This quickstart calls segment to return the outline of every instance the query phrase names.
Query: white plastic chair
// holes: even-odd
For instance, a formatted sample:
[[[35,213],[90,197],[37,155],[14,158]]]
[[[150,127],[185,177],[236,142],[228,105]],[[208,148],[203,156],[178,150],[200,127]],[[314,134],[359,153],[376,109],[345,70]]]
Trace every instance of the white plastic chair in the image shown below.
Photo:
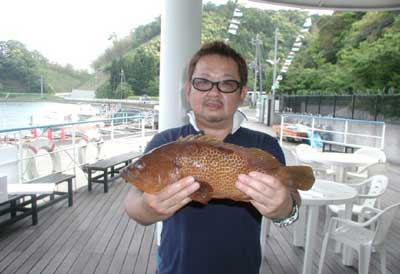
[[[383,210],[365,207],[363,210],[367,212],[374,212],[376,215],[366,222],[360,223],[335,217],[330,220],[328,232],[325,235],[323,242],[319,265],[318,274],[321,274],[328,244],[329,239],[334,239],[337,243],[341,243],[353,248],[358,252],[358,274],[368,274],[370,259],[373,248],[379,253],[381,262],[381,273],[386,274],[386,260],[385,239],[397,211],[400,207],[400,203],[397,203]],[[373,231],[368,227],[376,227]]]
[[[368,168],[377,164],[378,163],[385,163],[386,161],[386,155],[382,150],[375,148],[360,148],[353,153],[356,154],[363,155],[374,158],[376,159],[376,163],[373,163],[369,165],[359,167],[354,173],[354,171],[350,171],[346,172],[345,179],[347,181],[357,180],[369,178],[370,174],[368,174]]]
[[[369,217],[363,210],[365,207],[372,208],[380,208],[380,198],[386,190],[388,183],[388,178],[384,175],[375,175],[359,183],[351,184],[346,184],[356,188],[359,192],[357,199],[357,203],[353,205],[352,210],[352,214],[357,216],[358,222],[362,222]],[[334,214],[342,218],[344,217],[345,209],[345,205],[328,205],[326,209],[325,231],[328,227],[328,224],[330,219]]]

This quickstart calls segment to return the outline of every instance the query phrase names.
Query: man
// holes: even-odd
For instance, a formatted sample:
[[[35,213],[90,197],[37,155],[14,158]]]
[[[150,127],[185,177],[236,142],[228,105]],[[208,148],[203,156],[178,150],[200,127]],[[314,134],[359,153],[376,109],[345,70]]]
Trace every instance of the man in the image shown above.
[[[191,176],[182,179],[156,194],[143,193],[133,187],[126,197],[126,211],[131,218],[146,226],[159,221],[164,221],[159,252],[160,258],[158,274],[255,274],[259,272],[261,254],[259,241],[261,217],[265,216],[282,225],[287,225],[295,220],[298,213],[299,196],[296,190],[290,190],[273,177],[257,172],[251,172],[247,174],[241,174],[236,183],[237,188],[252,198],[250,202],[236,202],[229,200],[212,200],[206,207],[191,201],[190,197],[199,187],[199,183]],[[205,45],[191,58],[188,70],[188,79],[185,85],[185,93],[192,110],[190,114],[190,124],[177,128],[167,130],[156,135],[148,145],[147,151],[166,143],[174,141],[181,136],[204,133],[215,137],[226,142],[248,147],[257,147],[268,151],[284,164],[285,160],[281,149],[275,139],[268,135],[240,127],[238,120],[240,115],[237,111],[238,107],[244,100],[247,92],[247,65],[243,58],[231,48],[222,42],[213,42]]]

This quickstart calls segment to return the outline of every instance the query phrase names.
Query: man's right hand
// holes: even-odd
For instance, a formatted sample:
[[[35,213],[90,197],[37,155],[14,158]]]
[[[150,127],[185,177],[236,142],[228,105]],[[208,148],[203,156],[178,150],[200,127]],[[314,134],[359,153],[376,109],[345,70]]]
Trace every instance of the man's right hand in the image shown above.
[[[168,218],[185,205],[192,201],[190,197],[199,187],[199,183],[195,181],[193,177],[188,176],[166,187],[160,192],[155,194],[143,193],[140,192],[136,189],[130,191],[125,200],[125,206],[127,214],[133,219],[145,225],[151,224],[155,222],[164,220]]]

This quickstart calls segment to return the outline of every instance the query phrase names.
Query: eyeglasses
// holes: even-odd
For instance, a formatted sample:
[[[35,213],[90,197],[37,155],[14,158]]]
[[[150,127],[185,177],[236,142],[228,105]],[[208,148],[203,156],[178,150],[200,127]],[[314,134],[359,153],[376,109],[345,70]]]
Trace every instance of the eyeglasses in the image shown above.
[[[192,81],[192,86],[197,90],[204,92],[210,91],[215,85],[219,91],[223,93],[232,93],[236,91],[240,86],[241,88],[241,83],[235,80],[224,80],[216,82],[214,82],[204,78],[193,78]]]

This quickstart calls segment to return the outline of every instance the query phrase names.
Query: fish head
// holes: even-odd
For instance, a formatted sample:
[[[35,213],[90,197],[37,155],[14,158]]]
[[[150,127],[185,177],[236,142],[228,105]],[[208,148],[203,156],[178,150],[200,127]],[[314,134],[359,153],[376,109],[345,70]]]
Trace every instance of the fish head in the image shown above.
[[[121,176],[128,182],[132,184],[142,191],[149,193],[155,193],[160,191],[167,185],[177,180],[178,178],[179,169],[175,163],[174,153],[167,148],[161,147],[143,155],[138,159],[122,171]]]

